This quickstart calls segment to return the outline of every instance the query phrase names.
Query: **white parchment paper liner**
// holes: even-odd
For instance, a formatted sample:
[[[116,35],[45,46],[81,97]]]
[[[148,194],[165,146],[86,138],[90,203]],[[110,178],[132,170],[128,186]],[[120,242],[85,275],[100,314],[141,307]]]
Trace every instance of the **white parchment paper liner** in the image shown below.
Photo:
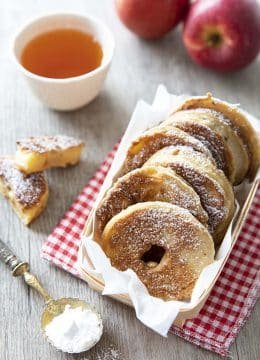
[[[188,309],[193,308],[203,294],[214,280],[231,248],[232,242],[231,232],[232,228],[232,222],[229,227],[220,247],[215,257],[215,261],[204,269],[201,274],[195,285],[190,302],[170,301],[166,301],[150,296],[146,288],[131,269],[122,272],[112,267],[109,260],[99,245],[93,241],[92,236],[82,237],[82,242],[78,257],[78,266],[79,272],[85,271],[96,276],[102,277],[105,285],[102,295],[128,294],[133,304],[138,319],[147,326],[163,336],[167,335],[168,331],[181,309]],[[96,208],[107,190],[112,185],[113,179],[121,167],[124,160],[127,149],[132,140],[149,128],[157,125],[166,118],[169,112],[179,105],[187,96],[176,96],[168,93],[164,85],[159,85],[156,95],[152,106],[141,100],[137,104],[132,116],[128,127],[122,140],[110,170],[102,186],[94,206]],[[245,183],[239,187],[240,198],[238,202],[243,203],[251,186]],[[260,127],[259,121],[249,114],[247,114],[254,127],[258,132]],[[84,247],[92,264],[84,254]],[[239,206],[237,203],[237,211]]]

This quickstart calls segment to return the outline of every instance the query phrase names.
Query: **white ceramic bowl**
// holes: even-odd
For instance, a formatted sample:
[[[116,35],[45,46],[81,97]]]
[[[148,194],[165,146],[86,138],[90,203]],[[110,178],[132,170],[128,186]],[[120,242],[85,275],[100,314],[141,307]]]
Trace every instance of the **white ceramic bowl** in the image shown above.
[[[30,22],[19,31],[14,40],[13,48],[13,52],[16,64],[27,80],[34,94],[48,107],[57,110],[67,111],[79,108],[87,104],[91,101],[98,95],[100,91],[110,65],[113,56],[114,48],[114,39],[109,29],[100,21],[90,16],[64,13],[65,14],[52,14],[40,17],[35,19]],[[100,66],[91,72],[75,77],[60,79],[49,78],[37,75],[29,71],[22,66],[20,60],[22,51],[28,42],[36,36],[45,32],[57,29],[58,28],[71,28],[83,31],[93,35],[96,40],[100,43],[103,51],[103,58]]]

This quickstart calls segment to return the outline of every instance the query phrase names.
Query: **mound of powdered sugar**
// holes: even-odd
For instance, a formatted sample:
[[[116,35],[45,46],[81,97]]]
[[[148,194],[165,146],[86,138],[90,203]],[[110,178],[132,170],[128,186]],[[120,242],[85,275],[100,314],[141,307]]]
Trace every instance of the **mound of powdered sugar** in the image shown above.
[[[54,318],[45,328],[45,333],[49,341],[58,349],[64,352],[71,353],[78,353],[89,350],[92,347],[98,342],[101,337],[103,331],[103,327],[101,319],[98,314],[89,308],[83,308],[81,307],[73,308],[69,305],[66,305],[64,312]]]

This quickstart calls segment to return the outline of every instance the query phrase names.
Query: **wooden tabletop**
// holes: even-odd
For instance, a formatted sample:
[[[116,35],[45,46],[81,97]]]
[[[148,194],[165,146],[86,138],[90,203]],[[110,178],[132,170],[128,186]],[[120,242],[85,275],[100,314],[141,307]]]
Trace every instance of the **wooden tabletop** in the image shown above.
[[[172,93],[180,94],[184,93],[203,94],[208,91],[219,97],[234,103],[241,103],[244,108],[257,116],[260,111],[260,59],[242,72],[232,75],[220,75],[195,66],[186,55],[180,39],[180,31],[176,31],[159,41],[149,42],[142,41],[127,31],[118,20],[112,1],[70,0],[57,1],[14,0],[0,2],[0,80],[0,146],[1,154],[13,154],[15,150],[15,142],[17,138],[40,134],[65,134],[85,139],[87,147],[82,160],[78,166],[64,170],[60,169],[49,171],[48,176],[51,191],[47,210],[29,227],[24,227],[11,209],[7,201],[1,197],[0,204],[1,223],[0,235],[16,252],[21,258],[30,262],[32,271],[38,275],[43,283],[54,297],[71,296],[82,298],[95,305],[102,315],[105,329],[103,338],[93,350],[81,356],[71,356],[56,352],[41,336],[39,318],[43,303],[37,294],[26,286],[21,279],[13,278],[6,268],[0,263],[0,360],[62,360],[66,359],[103,360],[123,359],[127,360],[190,359],[209,360],[219,358],[215,354],[198,348],[173,335],[165,339],[146,328],[136,319],[133,310],[106,297],[102,297],[88,288],[87,284],[56,268],[40,258],[41,245],[79,192],[88,181],[106,154],[122,134],[126,127],[133,109],[138,99],[142,98],[149,102],[153,99],[158,84],[163,82]],[[65,11],[63,10],[95,15],[103,20],[111,29],[116,39],[116,49],[112,67],[110,71],[103,90],[99,97],[87,107],[71,113],[54,112],[43,107],[31,94],[23,78],[17,73],[10,57],[10,48],[12,37],[16,30],[31,17],[53,11]],[[260,352],[259,341],[259,320],[260,308],[255,309],[229,351],[233,360],[257,359]]]

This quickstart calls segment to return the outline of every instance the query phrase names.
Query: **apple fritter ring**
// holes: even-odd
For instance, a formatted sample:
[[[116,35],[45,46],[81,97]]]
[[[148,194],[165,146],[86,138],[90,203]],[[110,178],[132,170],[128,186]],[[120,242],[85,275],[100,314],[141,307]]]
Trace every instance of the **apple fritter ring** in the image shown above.
[[[211,109],[220,114],[219,119],[225,124],[229,126],[240,140],[246,152],[248,168],[246,170],[246,175],[251,179],[254,177],[259,166],[260,162],[260,142],[251,124],[243,112],[239,110],[237,106],[233,106],[225,102],[215,98],[210,94],[206,96],[189,98],[180,105],[177,111],[201,108]],[[240,159],[240,152],[236,154]],[[241,181],[244,179],[240,179],[240,183]]]
[[[187,183],[170,168],[151,166],[145,166],[141,168],[133,170],[117,180],[117,181],[107,193],[95,212],[94,229],[94,240],[101,244],[102,240],[102,234],[105,226],[111,218],[127,207],[136,203],[151,201],[161,201],[171,203],[187,209],[203,224],[207,227],[208,216],[201,204],[199,197],[192,187]]]
[[[207,117],[205,120],[203,116],[203,111],[199,112],[196,110],[188,110],[186,111],[180,111],[174,114],[167,120],[162,124],[163,126],[167,125],[171,125],[176,127],[182,130],[201,141],[210,151],[213,157],[218,168],[224,171],[225,175],[232,181],[234,177],[234,169],[233,160],[230,151],[221,135],[208,126]]]
[[[150,295],[167,300],[189,300],[196,282],[203,268],[214,261],[214,244],[211,236],[205,227],[187,210],[175,205],[163,202],[148,202],[132,205],[115,216],[108,222],[103,233],[103,250],[110,259],[113,266],[122,271],[129,268],[135,271],[139,278],[147,288]]]
[[[177,128],[170,126],[163,127],[159,126],[151,129],[145,132],[134,141],[133,141],[128,150],[126,156],[120,176],[134,169],[139,168],[157,151],[167,146],[176,145],[180,145],[189,147],[196,151],[204,154],[212,159],[212,156],[209,150],[198,140],[181,130]]]
[[[247,152],[242,141],[231,128],[231,127],[221,120],[224,116],[212,109],[196,108],[198,109],[184,110],[172,114],[167,120],[162,123],[163,126],[170,125],[177,127],[187,132],[202,141],[208,148],[211,152],[215,160],[216,164],[225,174],[231,182],[233,184],[238,184],[245,178],[249,165],[249,161]]]
[[[177,174],[181,176],[190,184],[200,197],[201,202],[209,217],[208,224],[209,230],[213,237],[216,246],[220,243],[224,236],[228,226],[234,214],[235,207],[234,204],[234,195],[233,188],[224,174],[221,170],[217,169],[215,165],[205,156],[196,152],[180,147],[169,147],[161,150],[156,153],[147,161],[146,165],[166,166],[172,168]]]

